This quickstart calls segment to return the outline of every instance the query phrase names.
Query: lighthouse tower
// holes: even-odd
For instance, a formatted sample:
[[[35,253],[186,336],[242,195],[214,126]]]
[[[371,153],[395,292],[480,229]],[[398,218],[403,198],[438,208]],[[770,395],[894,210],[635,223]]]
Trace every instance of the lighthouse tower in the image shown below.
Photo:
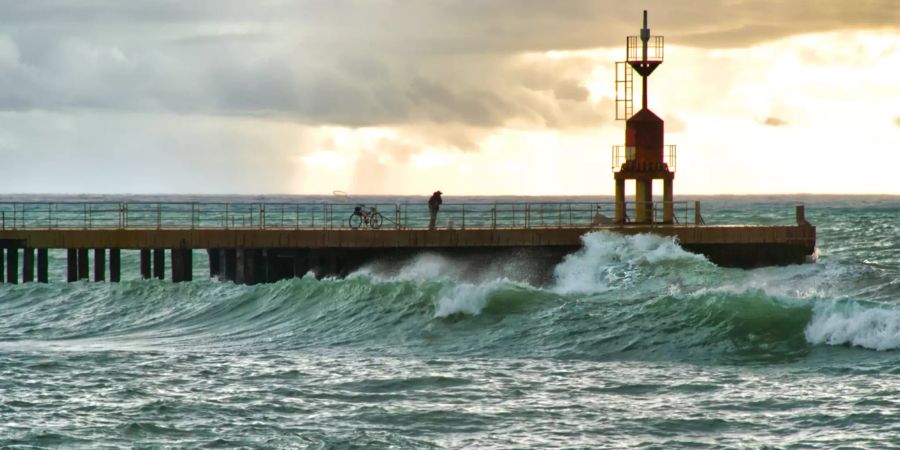
[[[615,221],[620,224],[629,221],[625,198],[626,180],[635,180],[634,223],[673,223],[673,185],[675,166],[675,146],[664,144],[664,121],[648,108],[648,78],[663,61],[664,45],[663,36],[651,36],[647,23],[647,11],[643,11],[643,27],[640,31],[640,36],[628,36],[626,61],[616,63],[616,119],[626,119],[625,144],[613,146],[613,169],[615,181]],[[642,83],[642,108],[633,114],[632,99],[633,71],[640,75]],[[653,202],[653,180],[663,180],[663,200],[661,211]]]

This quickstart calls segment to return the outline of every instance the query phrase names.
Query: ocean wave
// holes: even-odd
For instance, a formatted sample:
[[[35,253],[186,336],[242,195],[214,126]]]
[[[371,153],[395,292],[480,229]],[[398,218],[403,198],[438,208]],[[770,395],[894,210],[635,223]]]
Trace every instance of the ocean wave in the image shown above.
[[[682,249],[673,238],[644,234],[629,236],[602,231],[585,234],[582,238],[583,248],[567,257],[554,269],[554,291],[565,294],[578,293],[597,293],[630,286],[636,281],[649,278],[640,276],[643,270],[651,270],[655,276],[661,271],[681,271],[694,269],[702,272],[714,267],[701,255],[690,253]]]
[[[52,348],[71,346],[81,350],[145,348],[187,350],[205,347],[260,349],[325,348],[356,345],[456,353],[520,355],[594,359],[621,358],[733,361],[788,360],[806,355],[814,345],[847,345],[886,351],[900,347],[900,311],[880,303],[853,302],[853,294],[880,287],[883,281],[873,269],[824,260],[814,264],[747,270],[718,268],[700,256],[686,252],[672,239],[647,235],[625,236],[600,231],[584,236],[584,248],[566,257],[555,269],[553,283],[540,288],[515,277],[521,266],[515,258],[476,271],[465,262],[427,253],[386,270],[375,266],[363,268],[345,279],[316,279],[311,276],[252,287],[205,280],[176,284],[158,281],[130,281],[114,284],[78,283],[3,287],[0,317],[0,342],[53,342]]]
[[[849,345],[881,351],[892,350],[900,348],[900,310],[891,305],[883,305],[865,304],[857,302],[838,302],[831,301],[817,303],[814,309],[814,315],[805,330],[805,335],[808,341],[813,344],[842,345]]]

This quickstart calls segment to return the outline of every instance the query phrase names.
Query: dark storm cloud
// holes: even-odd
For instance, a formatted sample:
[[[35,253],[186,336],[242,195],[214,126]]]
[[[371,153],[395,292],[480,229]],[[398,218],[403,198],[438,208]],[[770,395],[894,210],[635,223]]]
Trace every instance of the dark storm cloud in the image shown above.
[[[650,1],[640,6],[618,1],[438,1],[381,2],[357,0],[316,1],[174,0],[0,1],[0,109],[10,111],[88,109],[276,117],[309,124],[369,125],[442,124],[494,127],[516,122],[556,127],[596,126],[603,118],[601,106],[590,102],[589,93],[580,82],[594,66],[578,57],[532,64],[519,57],[526,52],[580,49],[622,45],[625,35],[638,32],[641,6],[650,9],[651,28],[664,32],[670,43],[709,47],[749,45],[795,33],[862,27],[897,27],[900,11],[894,1],[768,1],[690,2]]]

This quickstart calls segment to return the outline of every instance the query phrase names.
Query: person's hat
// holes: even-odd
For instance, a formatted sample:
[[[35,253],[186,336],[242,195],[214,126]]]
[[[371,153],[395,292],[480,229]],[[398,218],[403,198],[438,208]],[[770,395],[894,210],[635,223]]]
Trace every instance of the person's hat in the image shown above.
[[[440,191],[436,191],[435,190],[434,195],[442,195],[442,192]]]

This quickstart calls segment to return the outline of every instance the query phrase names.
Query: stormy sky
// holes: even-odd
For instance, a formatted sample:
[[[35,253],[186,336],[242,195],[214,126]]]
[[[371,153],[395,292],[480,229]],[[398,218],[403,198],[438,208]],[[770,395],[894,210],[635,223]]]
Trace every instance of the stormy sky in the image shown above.
[[[417,194],[437,189],[460,194],[611,194],[610,147],[623,139],[623,122],[614,121],[614,62],[623,59],[625,36],[638,33],[642,9],[649,9],[651,30],[666,37],[666,61],[651,79],[651,107],[667,121],[667,143],[678,144],[679,160],[676,193],[863,192],[900,193],[900,183],[878,164],[864,176],[846,173],[848,157],[900,164],[900,84],[893,80],[900,67],[900,2],[892,1],[481,1],[284,1],[174,0],[0,1],[0,155],[7,169],[0,179],[0,192],[269,193],[328,193],[338,189],[360,194]]]

